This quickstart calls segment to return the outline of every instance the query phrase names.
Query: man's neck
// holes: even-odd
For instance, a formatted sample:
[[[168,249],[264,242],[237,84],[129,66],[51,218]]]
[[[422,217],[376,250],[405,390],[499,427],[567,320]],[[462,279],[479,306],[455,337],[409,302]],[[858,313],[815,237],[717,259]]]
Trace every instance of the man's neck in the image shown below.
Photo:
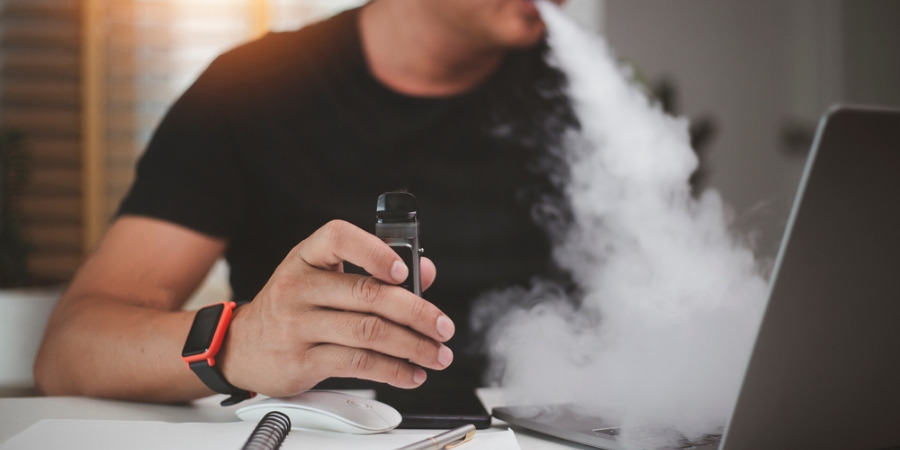
[[[505,51],[498,48],[481,48],[457,30],[451,29],[435,17],[426,9],[417,7],[416,2],[398,2],[382,0],[367,4],[361,12],[359,25],[363,48],[370,69],[375,78],[390,88],[401,93],[418,96],[449,96],[467,91],[491,75],[502,62]]]

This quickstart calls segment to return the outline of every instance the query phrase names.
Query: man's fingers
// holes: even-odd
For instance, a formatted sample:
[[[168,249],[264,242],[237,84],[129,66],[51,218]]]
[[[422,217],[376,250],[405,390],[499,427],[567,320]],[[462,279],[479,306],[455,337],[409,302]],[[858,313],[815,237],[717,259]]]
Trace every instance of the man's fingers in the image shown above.
[[[328,377],[361,378],[389,384],[397,387],[410,389],[420,386],[428,376],[423,369],[398,358],[391,357],[375,351],[348,347],[336,344],[323,344],[314,347],[308,351],[308,356],[318,369]]]
[[[391,283],[399,283],[405,280],[409,270],[398,255],[386,244],[379,238],[345,221],[334,220],[323,226],[297,246],[297,254],[305,263],[318,268],[333,270],[340,266],[345,260],[361,267],[378,279]]]
[[[345,260],[361,267],[377,278],[392,284],[397,284],[407,279],[409,269],[395,252],[379,238],[347,222],[336,220],[328,223],[298,245],[295,252],[305,263],[321,269],[337,270]],[[436,276],[436,270],[433,261],[423,256],[420,260],[420,276],[423,290],[431,286]]]
[[[414,388],[424,382],[426,375],[422,367],[440,370],[447,367],[453,360],[452,350],[440,343],[450,339],[455,331],[453,322],[434,305],[397,285],[408,277],[408,269],[398,254],[379,238],[347,222],[333,220],[295,246],[250,305],[236,317],[229,337],[249,336],[256,345],[242,346],[232,343],[224,356],[241,354],[243,361],[256,361],[256,364],[230,364],[245,370],[230,370],[230,379],[240,379],[245,386],[271,386],[263,392],[269,395],[284,396],[310,387],[318,381],[334,376],[364,378],[406,388]],[[423,288],[428,287],[435,279],[435,266],[430,260],[423,258],[420,266]],[[344,262],[360,266],[373,276],[345,273],[341,270]],[[284,362],[284,354],[293,355],[294,365]]]
[[[455,332],[455,325],[439,308],[418,296],[398,286],[387,284],[372,277],[360,275],[331,273],[322,273],[318,276],[329,277],[327,282],[316,283],[318,292],[310,300],[314,306],[336,310],[375,314],[398,324],[409,327],[435,340],[442,342],[449,340]]]
[[[279,334],[283,338],[296,341],[298,370],[307,374],[306,379],[313,380],[335,377],[364,378],[404,388],[419,387],[426,377],[423,367],[440,370],[447,367],[453,360],[453,352],[441,343],[450,339],[456,330],[453,323],[438,307],[397,285],[408,277],[408,269],[397,254],[379,238],[347,222],[332,220],[294,248],[263,289],[251,306],[267,311],[266,321],[282,322],[289,317],[303,317],[303,326],[290,326],[295,331]],[[422,259],[423,287],[427,287],[435,278],[434,264],[429,260]],[[369,272],[372,276],[343,273],[340,269],[344,262],[352,263]]]
[[[453,359],[453,353],[448,347],[408,328],[374,315],[327,310],[309,311],[310,326],[298,333],[305,339],[316,339],[320,343],[332,343],[354,348],[368,349],[409,361],[417,365],[437,370],[441,370],[449,366]]]

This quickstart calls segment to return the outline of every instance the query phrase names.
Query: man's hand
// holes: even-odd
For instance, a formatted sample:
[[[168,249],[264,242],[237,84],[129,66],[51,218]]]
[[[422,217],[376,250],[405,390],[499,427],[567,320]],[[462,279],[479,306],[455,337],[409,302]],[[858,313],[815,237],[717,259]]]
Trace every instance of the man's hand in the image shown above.
[[[369,379],[404,388],[413,388],[422,384],[427,376],[422,367],[440,370],[452,363],[453,352],[442,343],[451,338],[455,329],[452,321],[431,303],[396,285],[406,279],[409,270],[398,255],[379,238],[346,222],[332,221],[315,232],[292,250],[252,302],[236,310],[220,358],[225,377],[235,386],[273,396],[292,395],[309,389],[328,377],[351,377]],[[423,257],[420,270],[424,289],[435,279],[434,263]],[[364,268],[371,276],[343,273],[344,261]]]

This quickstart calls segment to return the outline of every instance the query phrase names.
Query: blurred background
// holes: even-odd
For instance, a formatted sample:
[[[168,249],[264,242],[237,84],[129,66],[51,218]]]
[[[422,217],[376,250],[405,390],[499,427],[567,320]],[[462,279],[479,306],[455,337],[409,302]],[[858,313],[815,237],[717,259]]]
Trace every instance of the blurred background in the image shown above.
[[[0,0],[0,150],[6,155],[0,177],[3,206],[4,234],[21,229],[21,240],[29,282],[68,280],[104,229],[131,181],[134,163],[166,108],[216,55],[230,47],[271,30],[288,30],[363,2],[359,0]],[[618,58],[633,68],[648,90],[672,112],[692,119],[692,135],[704,165],[694,181],[696,189],[716,188],[735,211],[734,227],[755,237],[760,256],[774,256],[817,120],[830,104],[841,102],[900,106],[900,2],[889,0],[678,0],[570,0],[567,10],[583,24],[606,35]],[[7,210],[14,215],[14,226],[6,223]]]

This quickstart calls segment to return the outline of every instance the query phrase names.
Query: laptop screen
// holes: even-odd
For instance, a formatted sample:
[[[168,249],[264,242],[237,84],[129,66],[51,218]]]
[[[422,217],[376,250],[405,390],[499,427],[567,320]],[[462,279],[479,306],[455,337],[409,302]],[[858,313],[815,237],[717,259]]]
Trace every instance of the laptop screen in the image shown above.
[[[900,111],[870,108],[838,107],[823,118],[794,204],[773,274],[768,304],[735,408],[725,435],[723,449],[798,448],[881,448],[900,445],[900,317]]]

